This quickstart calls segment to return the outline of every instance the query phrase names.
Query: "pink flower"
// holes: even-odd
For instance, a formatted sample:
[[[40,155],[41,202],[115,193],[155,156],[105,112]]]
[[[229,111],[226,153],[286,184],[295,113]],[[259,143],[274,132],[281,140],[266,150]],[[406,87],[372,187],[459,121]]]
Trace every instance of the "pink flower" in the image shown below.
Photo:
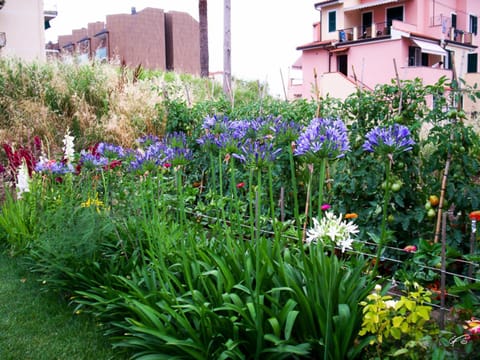
[[[331,207],[331,205],[329,204],[323,204],[321,207],[321,209],[322,211],[326,211],[330,209]]]
[[[239,183],[235,186],[239,189],[244,187],[245,185],[245,183],[243,182],[241,182]]]
[[[163,167],[168,169],[169,167],[170,169],[171,165],[170,163],[165,163],[164,162]]]
[[[403,250],[409,253],[414,253],[418,250],[417,249],[416,245],[409,245],[405,246]]]

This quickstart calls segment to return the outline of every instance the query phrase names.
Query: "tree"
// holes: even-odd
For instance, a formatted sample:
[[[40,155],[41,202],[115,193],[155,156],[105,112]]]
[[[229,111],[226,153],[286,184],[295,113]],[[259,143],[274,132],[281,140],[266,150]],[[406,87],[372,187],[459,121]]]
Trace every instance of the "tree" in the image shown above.
[[[207,0],[199,0],[199,25],[200,47],[200,73],[201,77],[209,77],[209,59],[208,36],[208,23],[207,4]]]

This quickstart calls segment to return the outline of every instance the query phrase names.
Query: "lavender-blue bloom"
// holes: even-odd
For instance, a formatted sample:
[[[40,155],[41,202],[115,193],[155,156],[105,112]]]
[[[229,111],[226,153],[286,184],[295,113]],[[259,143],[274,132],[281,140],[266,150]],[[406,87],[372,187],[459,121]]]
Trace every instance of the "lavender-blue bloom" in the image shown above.
[[[413,139],[411,138],[409,129],[405,126],[399,124],[395,124],[392,126],[377,126],[366,134],[366,140],[362,147],[365,151],[372,152],[377,152],[381,154],[389,154],[398,153],[406,151],[410,151],[415,143]]]
[[[238,159],[248,167],[262,168],[269,164],[274,162],[281,152],[281,148],[275,149],[272,143],[268,142],[255,141],[248,139],[244,144],[240,146],[239,152],[231,154]]]
[[[166,138],[156,140],[152,137],[148,140],[153,141],[144,149],[139,149],[136,153],[134,157],[130,162],[130,169],[135,171],[139,170],[143,171],[150,170],[169,164],[174,165],[180,165],[184,164],[192,158],[192,152],[187,147],[186,135],[183,133],[174,133],[166,135]]]
[[[67,164],[53,160],[47,160],[45,161],[41,161],[36,164],[35,169],[36,172],[46,172],[57,175],[60,175],[68,173],[73,173],[74,171],[73,165],[70,163]]]
[[[105,157],[98,154],[95,155],[85,150],[82,150],[80,154],[80,163],[88,167],[89,165],[94,167],[99,168],[106,166],[109,164],[109,160]]]
[[[127,156],[128,152],[123,149],[123,147],[111,144],[105,143],[104,144],[103,142],[98,144],[98,146],[96,150],[99,154],[109,158],[111,157],[121,159],[125,158]]]
[[[295,155],[304,155],[309,156],[312,160],[316,158],[339,158],[345,155],[350,149],[346,126],[341,120],[314,118],[307,128],[301,133],[296,144]]]

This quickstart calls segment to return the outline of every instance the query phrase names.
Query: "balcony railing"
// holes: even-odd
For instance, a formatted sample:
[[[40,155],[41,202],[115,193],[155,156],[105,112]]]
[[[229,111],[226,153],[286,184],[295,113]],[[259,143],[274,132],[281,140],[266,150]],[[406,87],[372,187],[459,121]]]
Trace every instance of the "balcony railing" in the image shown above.
[[[338,31],[338,41],[340,42],[361,40],[362,39],[374,38],[383,36],[390,35],[390,27],[388,27],[386,22],[379,23],[375,23],[370,26],[357,26],[343,29]]]
[[[448,36],[450,40],[462,43],[472,45],[473,35],[471,32],[467,32],[463,30],[455,28],[450,28],[450,30],[448,34]]]

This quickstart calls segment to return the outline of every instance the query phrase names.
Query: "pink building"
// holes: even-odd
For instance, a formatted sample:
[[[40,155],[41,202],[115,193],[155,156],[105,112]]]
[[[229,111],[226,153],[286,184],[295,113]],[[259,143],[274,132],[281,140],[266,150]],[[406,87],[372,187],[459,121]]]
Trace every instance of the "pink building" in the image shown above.
[[[316,3],[314,7],[319,13],[320,22],[313,24],[313,41],[296,48],[303,53],[294,66],[301,69],[301,79],[297,78],[289,83],[289,98],[310,98],[315,97],[313,89],[317,88],[320,96],[330,96],[343,99],[354,91],[359,86],[372,89],[378,84],[390,83],[397,75],[403,80],[422,78],[425,84],[435,83],[442,75],[451,78],[454,68],[461,79],[477,79],[478,65],[478,17],[480,13],[480,1],[471,0],[330,0]]]

